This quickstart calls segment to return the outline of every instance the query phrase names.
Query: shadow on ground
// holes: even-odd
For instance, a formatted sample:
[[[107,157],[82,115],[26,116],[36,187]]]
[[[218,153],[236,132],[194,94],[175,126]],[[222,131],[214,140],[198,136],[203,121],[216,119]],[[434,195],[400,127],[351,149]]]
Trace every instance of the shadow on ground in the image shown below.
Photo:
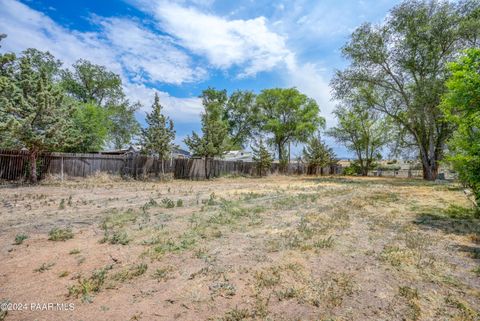
[[[367,177],[363,179],[343,177],[313,177],[303,179],[308,182],[323,183],[332,183],[350,185],[372,186],[375,185],[402,186],[413,186],[411,187],[420,186],[433,186],[431,187],[439,186],[446,187],[451,190],[458,190],[462,189],[459,186],[453,185],[451,181],[444,180],[431,182],[427,181],[417,178],[397,178]]]
[[[480,220],[474,208],[467,208],[455,205],[451,205],[446,208],[427,208],[420,210],[413,223],[424,229],[433,229],[440,230],[446,233],[461,235],[472,235],[473,239],[478,241],[480,238]]]

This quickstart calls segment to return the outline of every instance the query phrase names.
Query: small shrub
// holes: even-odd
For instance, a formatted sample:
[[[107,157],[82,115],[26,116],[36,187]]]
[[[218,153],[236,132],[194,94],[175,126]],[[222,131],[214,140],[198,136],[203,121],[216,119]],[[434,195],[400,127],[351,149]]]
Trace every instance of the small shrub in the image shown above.
[[[68,292],[69,290],[68,296],[77,298],[82,295],[82,301],[87,302],[92,302],[92,297],[91,297],[93,293],[98,293],[101,289],[105,282],[108,270],[109,270],[113,267],[109,266],[99,270],[95,270],[89,278],[84,278],[80,277],[78,280],[78,284],[68,287]]]
[[[317,241],[314,243],[314,247],[317,248],[330,248],[332,247],[334,242],[332,236],[329,236],[328,238]]]
[[[18,234],[15,236],[15,240],[14,244],[16,245],[19,245],[23,243],[24,240],[28,239],[28,235],[21,233],[22,234]]]
[[[127,233],[124,231],[115,231],[109,240],[108,240],[110,244],[116,244],[127,245],[130,241],[130,240]]]
[[[69,228],[64,228],[66,229],[60,228],[54,228],[50,230],[49,235],[49,240],[54,241],[65,241],[74,237],[74,235],[71,229]]]
[[[72,249],[69,253],[71,255],[75,255],[80,253],[80,250],[75,248],[76,249]]]
[[[132,266],[129,268],[119,272],[113,275],[112,279],[119,282],[124,282],[140,276],[144,274],[147,270],[148,269],[148,265],[144,263],[143,263],[136,265]]]
[[[165,208],[174,208],[175,206],[175,202],[172,200],[168,198],[164,198],[163,200],[162,198],[162,203]]]
[[[140,208],[144,211],[145,211],[152,207],[154,207],[158,206],[158,204],[153,198],[149,198],[151,199]]]
[[[176,205],[178,207],[183,207],[183,200],[182,199],[178,199]]]
[[[59,205],[59,209],[63,209],[61,210],[65,209],[65,200],[62,198]]]

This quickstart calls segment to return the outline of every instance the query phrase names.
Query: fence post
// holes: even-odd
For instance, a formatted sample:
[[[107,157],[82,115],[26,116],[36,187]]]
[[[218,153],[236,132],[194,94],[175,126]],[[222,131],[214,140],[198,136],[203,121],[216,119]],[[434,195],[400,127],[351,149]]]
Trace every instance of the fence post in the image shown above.
[[[64,179],[64,158],[62,155],[61,160],[61,181],[65,180]]]

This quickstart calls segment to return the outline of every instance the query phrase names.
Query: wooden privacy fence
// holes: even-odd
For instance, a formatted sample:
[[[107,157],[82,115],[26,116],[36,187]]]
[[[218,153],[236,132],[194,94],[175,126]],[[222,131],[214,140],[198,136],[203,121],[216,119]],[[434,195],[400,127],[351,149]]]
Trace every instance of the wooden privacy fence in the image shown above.
[[[164,174],[169,174],[178,179],[205,179],[205,159],[198,158],[186,159],[168,159],[163,161],[156,157],[130,153],[123,155],[117,155],[86,153],[43,153],[38,156],[37,163],[37,175],[41,179],[48,175],[79,177],[86,177],[99,172],[136,178],[142,178],[154,175],[159,175],[162,171],[162,161]],[[13,181],[25,179],[28,175],[29,167],[28,151],[0,150],[0,179]],[[218,177],[226,175],[257,175],[255,163],[251,162],[218,160],[219,159],[208,159],[206,168],[210,177]],[[285,174],[313,174],[312,169],[302,162],[295,162],[289,164],[284,171]],[[335,166],[322,169],[321,174],[341,174],[342,166]],[[279,163],[273,163],[270,169],[270,173],[279,172]],[[318,169],[315,173],[319,174]]]

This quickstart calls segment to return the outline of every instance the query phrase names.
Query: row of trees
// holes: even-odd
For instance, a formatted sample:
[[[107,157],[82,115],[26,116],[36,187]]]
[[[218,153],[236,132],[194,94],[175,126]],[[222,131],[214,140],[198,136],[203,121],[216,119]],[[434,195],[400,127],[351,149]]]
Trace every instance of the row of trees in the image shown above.
[[[436,180],[440,163],[446,161],[458,172],[462,181],[474,191],[476,203],[480,204],[480,18],[480,2],[476,0],[453,2],[437,0],[422,1],[408,0],[393,9],[381,25],[364,24],[354,31],[349,41],[343,48],[343,55],[351,64],[344,70],[338,71],[331,83],[334,97],[343,103],[334,111],[340,123],[328,133],[355,152],[362,173],[366,174],[376,159],[379,151],[390,142],[395,144],[393,151],[413,151],[421,161],[425,180]]]
[[[125,97],[120,77],[104,68],[81,59],[70,70],[62,69],[62,63],[47,52],[42,52],[35,49],[27,49],[18,56],[12,53],[0,54],[0,148],[25,148],[29,150],[30,166],[30,180],[35,183],[37,176],[36,161],[38,154],[44,151],[88,152],[101,150],[106,144],[119,149],[131,141],[132,137],[138,133],[140,128],[135,118],[135,111],[139,108],[139,104],[133,104]],[[0,34],[0,40],[7,36]]]
[[[194,132],[184,140],[194,155],[204,157],[208,160],[217,157],[222,156],[225,151],[232,149],[245,148],[251,143],[257,144],[259,152],[255,153],[260,163],[265,164],[267,158],[260,155],[266,155],[265,151],[264,140],[276,150],[280,163],[285,166],[290,158],[289,144],[306,143],[314,133],[324,126],[325,121],[319,114],[319,107],[315,101],[300,92],[295,88],[281,89],[283,88],[266,89],[257,95],[249,91],[237,91],[228,96],[227,90],[217,90],[213,88],[208,88],[202,92],[201,96],[204,109],[201,117],[202,135]],[[208,179],[209,175],[206,166],[205,171]]]
[[[339,125],[331,131],[332,135],[356,153],[363,174],[367,171],[381,148],[394,137],[399,150],[414,150],[421,160],[424,178],[428,180],[436,180],[440,162],[444,159],[447,142],[458,125],[451,117],[447,117],[441,108],[442,98],[447,92],[446,80],[452,75],[448,63],[457,59],[463,50],[473,47],[478,47],[480,43],[480,2],[475,0],[460,1],[456,3],[436,0],[424,1],[405,1],[390,12],[384,23],[378,25],[364,24],[354,31],[349,42],[343,48],[343,55],[351,63],[345,70],[337,72],[331,84],[335,98],[342,102],[335,112],[339,120]]]

